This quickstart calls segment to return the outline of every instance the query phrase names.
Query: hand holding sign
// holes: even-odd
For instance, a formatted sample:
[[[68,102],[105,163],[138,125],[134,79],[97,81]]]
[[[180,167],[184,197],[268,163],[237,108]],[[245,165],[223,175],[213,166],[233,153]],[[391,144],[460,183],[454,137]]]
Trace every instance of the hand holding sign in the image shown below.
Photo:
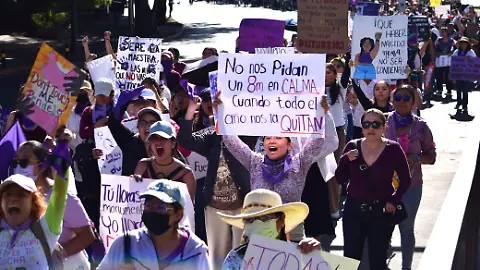
[[[303,238],[298,245],[298,247],[304,255],[312,252],[315,250],[321,250],[320,242],[314,238]]]
[[[75,67],[74,70],[78,75],[79,76],[68,76],[64,77],[65,82],[66,81],[72,81],[63,85],[65,88],[65,92],[69,93],[75,97],[80,90],[80,89],[87,75],[84,71],[77,67]]]
[[[321,102],[321,106],[324,110],[326,114],[329,111],[330,107],[328,103],[328,100],[327,95],[323,95],[322,98]]]
[[[214,99],[212,105],[212,106],[215,111],[218,111],[218,106],[222,104],[223,103],[221,99],[218,97],[221,95],[221,91],[219,91],[215,94]]]

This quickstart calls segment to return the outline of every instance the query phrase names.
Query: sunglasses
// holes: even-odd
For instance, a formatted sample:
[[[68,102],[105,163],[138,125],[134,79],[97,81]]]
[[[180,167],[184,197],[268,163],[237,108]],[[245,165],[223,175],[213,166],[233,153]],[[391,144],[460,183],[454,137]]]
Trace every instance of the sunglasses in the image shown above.
[[[393,98],[395,102],[400,102],[403,98],[403,101],[408,102],[410,101],[411,97],[410,95],[405,95],[403,96],[399,95],[395,95]]]
[[[158,121],[148,121],[148,122],[144,120],[139,120],[138,122],[138,126],[144,127],[153,125],[153,124]]]
[[[363,122],[362,123],[362,127],[365,129],[369,129],[370,127],[374,129],[378,129],[384,125],[382,122],[378,121],[365,121]]]
[[[265,222],[273,219],[277,219],[278,217],[279,216],[275,213],[272,214],[264,215],[256,217],[248,218],[243,219],[244,222],[248,224],[250,224],[257,220],[259,220],[263,222]]]
[[[21,168],[26,168],[29,164],[29,160],[27,159],[23,159],[17,160],[15,159],[10,162],[10,167],[12,168],[16,168],[19,164]]]

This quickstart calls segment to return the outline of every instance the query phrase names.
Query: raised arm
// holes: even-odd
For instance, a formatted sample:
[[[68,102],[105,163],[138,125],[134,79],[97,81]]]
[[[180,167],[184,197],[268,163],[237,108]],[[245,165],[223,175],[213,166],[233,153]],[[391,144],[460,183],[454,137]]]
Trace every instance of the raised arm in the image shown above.
[[[82,40],[82,44],[84,49],[85,61],[88,62],[90,54],[92,53],[90,53],[89,44],[89,40],[88,36],[85,36]]]
[[[370,53],[371,58],[372,60],[376,58],[377,55],[380,48],[381,42],[380,43],[380,39],[383,33],[379,32],[375,34],[375,39],[376,39],[375,43],[375,47],[373,49]]]
[[[255,153],[254,151],[250,150],[249,146],[244,143],[238,136],[232,135],[225,135],[221,137],[224,144],[231,154],[250,172],[252,162],[255,160],[261,161],[262,158],[260,154]]]
[[[353,80],[352,81],[353,89],[358,100],[364,109],[365,111],[369,109],[373,108],[373,101],[368,98],[363,91],[359,85]]]
[[[109,31],[105,31],[104,34],[104,38],[105,46],[107,54],[111,54],[115,60],[116,56],[116,55],[113,50],[111,43],[111,32]]]

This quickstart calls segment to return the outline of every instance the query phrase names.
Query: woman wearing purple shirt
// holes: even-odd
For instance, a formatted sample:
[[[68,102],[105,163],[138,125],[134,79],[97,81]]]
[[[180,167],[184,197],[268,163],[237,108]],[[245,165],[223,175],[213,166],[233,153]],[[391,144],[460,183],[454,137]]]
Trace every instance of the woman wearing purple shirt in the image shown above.
[[[364,138],[350,141],[346,146],[335,173],[335,178],[340,185],[348,182],[346,200],[343,219],[344,247],[344,256],[358,260],[362,259],[365,240],[368,240],[369,260],[369,266],[371,270],[386,270],[387,251],[392,234],[395,225],[389,222],[388,215],[394,214],[403,196],[410,184],[410,177],[407,160],[403,151],[398,143],[383,138],[386,127],[386,119],[382,112],[377,109],[369,109],[363,114],[361,121]],[[392,184],[392,177],[396,171],[400,180],[400,185],[395,189]]]
[[[407,84],[396,89],[393,96],[395,110],[387,119],[387,129],[385,135],[387,139],[398,141],[407,156],[408,161],[412,178],[409,188],[402,199],[408,214],[408,218],[399,224],[399,228],[401,236],[402,258],[402,269],[407,270],[411,269],[415,244],[414,227],[415,218],[420,204],[422,193],[422,164],[434,164],[436,159],[436,152],[434,140],[430,129],[425,121],[411,113],[412,106],[415,102],[415,90]]]

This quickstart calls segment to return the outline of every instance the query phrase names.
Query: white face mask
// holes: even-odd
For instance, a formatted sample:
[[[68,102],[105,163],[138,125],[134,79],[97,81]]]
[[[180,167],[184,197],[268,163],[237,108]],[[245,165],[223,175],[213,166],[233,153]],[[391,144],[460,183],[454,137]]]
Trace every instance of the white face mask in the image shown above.
[[[245,235],[249,238],[254,234],[259,235],[273,239],[275,239],[278,235],[278,233],[276,223],[276,219],[266,221],[256,220],[252,223],[245,224],[244,231]]]
[[[33,165],[28,165],[27,167],[23,168],[19,165],[17,165],[17,166],[14,170],[14,174],[20,174],[27,177],[31,178],[35,181],[36,180],[36,176],[34,174],[34,170],[35,166]]]

